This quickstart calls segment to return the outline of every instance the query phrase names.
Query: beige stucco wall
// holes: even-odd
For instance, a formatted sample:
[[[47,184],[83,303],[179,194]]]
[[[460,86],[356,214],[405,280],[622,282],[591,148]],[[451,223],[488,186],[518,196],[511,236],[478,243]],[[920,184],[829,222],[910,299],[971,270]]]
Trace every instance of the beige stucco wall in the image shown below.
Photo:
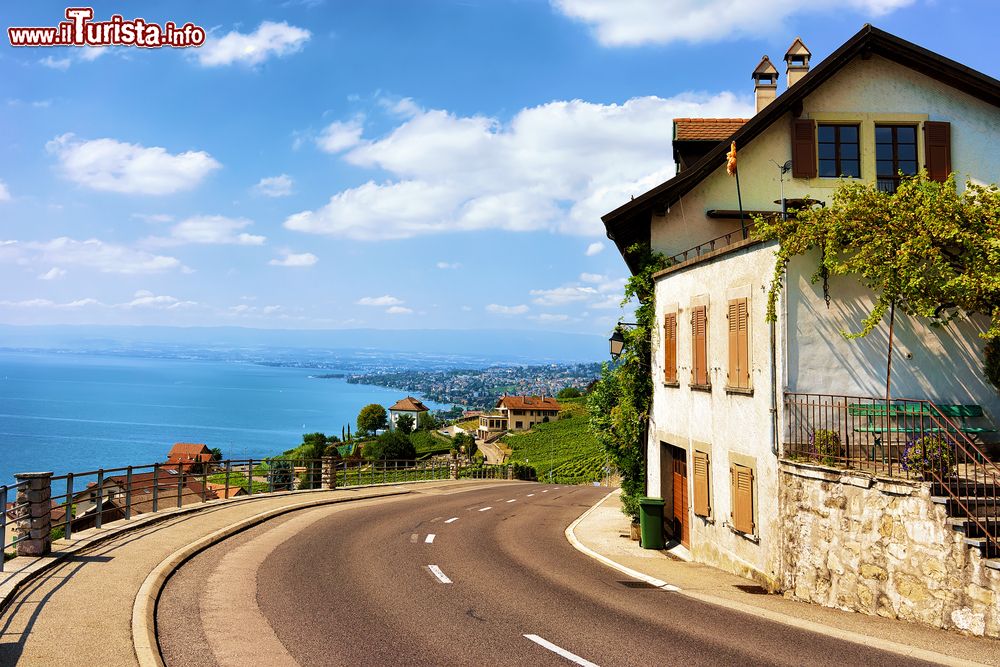
[[[1000,180],[1000,152],[987,137],[995,136],[1000,122],[1000,109],[949,87],[915,71],[874,55],[867,61],[855,59],[803,101],[803,118],[834,121],[857,121],[861,128],[862,179],[874,181],[874,125],[878,122],[902,122],[918,124],[918,164],[923,164],[923,140],[919,127],[923,120],[947,121],[952,124],[952,168],[960,175],[981,183],[994,183]],[[735,179],[727,175],[723,164],[713,173],[677,203],[671,205],[665,216],[652,218],[651,239],[654,248],[670,256],[728,232],[739,229],[739,221],[707,219],[704,214],[709,209],[738,209]],[[780,210],[781,187],[777,165],[791,158],[790,131],[792,117],[787,113],[746,146],[737,146],[741,192],[744,210]],[[826,178],[794,179],[789,172],[784,178],[785,198],[811,197],[830,204],[839,180]]]
[[[777,487],[775,455],[771,453],[771,384],[770,327],[765,321],[765,295],[762,290],[772,273],[774,248],[771,244],[754,246],[668,274],[656,282],[657,328],[654,332],[652,373],[655,382],[647,472],[647,493],[652,496],[667,495],[667,512],[671,506],[669,480],[661,487],[661,442],[687,451],[689,505],[693,502],[692,449],[708,452],[711,463],[711,519],[694,516],[690,507],[685,508],[689,516],[691,552],[694,558],[772,584],[777,581],[779,560],[776,537]],[[750,328],[749,337],[752,395],[729,393],[725,389],[728,359],[727,306],[729,298],[749,298]],[[747,537],[729,529],[731,506],[729,468],[731,460],[750,466],[755,469],[756,495],[756,535]],[[692,359],[691,306],[707,304],[709,377],[713,388],[708,392],[690,388]],[[678,388],[664,385],[662,321],[666,312],[677,312],[677,344]],[[777,365],[781,367],[780,339],[777,346]]]

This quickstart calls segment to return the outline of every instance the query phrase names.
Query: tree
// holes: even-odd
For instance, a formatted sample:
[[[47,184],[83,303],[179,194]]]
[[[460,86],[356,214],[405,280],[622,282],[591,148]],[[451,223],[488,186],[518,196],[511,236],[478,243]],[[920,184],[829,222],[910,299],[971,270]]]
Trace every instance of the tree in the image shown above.
[[[306,459],[316,459],[321,457],[328,443],[328,438],[324,433],[320,432],[303,434],[303,441],[297,450],[299,456]]]
[[[357,422],[358,431],[362,433],[372,433],[387,426],[387,414],[385,408],[378,404],[369,404],[362,408],[358,415]]]
[[[564,399],[578,398],[582,396],[580,390],[574,387],[567,387],[557,392],[557,398]]]
[[[622,306],[626,306],[634,297],[639,304],[635,311],[636,327],[623,331],[624,343],[622,354],[616,365],[603,364],[601,379],[595,384],[588,397],[591,430],[615,464],[621,476],[622,502],[623,512],[635,521],[638,517],[639,499],[645,492],[645,466],[646,428],[652,401],[651,353],[653,332],[659,330],[655,325],[655,286],[653,277],[656,272],[670,265],[670,261],[660,253],[653,252],[647,244],[634,244],[625,251],[635,260],[639,270],[627,281]]]
[[[375,460],[412,460],[416,458],[416,451],[408,435],[402,433],[398,430],[383,432],[373,441],[364,446],[364,457]]]
[[[221,448],[216,447],[210,449],[212,456],[212,461],[223,461],[223,453]]]
[[[415,424],[412,415],[405,414],[398,417],[396,423],[396,429],[407,435],[413,432]]]
[[[418,430],[434,430],[438,424],[436,419],[428,412],[418,412],[417,426]]]
[[[888,315],[889,327],[886,374],[886,401],[890,399],[893,331],[897,309],[911,316],[930,318],[932,325],[946,324],[961,312],[986,314],[992,321],[984,337],[991,342],[1000,337],[1000,191],[996,185],[982,186],[970,182],[958,193],[954,173],[943,183],[929,180],[923,171],[916,176],[902,180],[894,193],[880,192],[874,184],[844,182],[836,189],[831,208],[805,209],[786,219],[757,219],[755,233],[759,238],[780,240],[775,271],[769,294],[768,321],[776,321],[776,300],[781,287],[781,278],[791,257],[817,249],[821,258],[812,281],[822,281],[829,305],[829,276],[853,276],[876,295],[874,305],[861,321],[859,332],[841,332],[847,339],[868,336]],[[989,378],[990,352],[998,346],[987,344],[983,368]]]

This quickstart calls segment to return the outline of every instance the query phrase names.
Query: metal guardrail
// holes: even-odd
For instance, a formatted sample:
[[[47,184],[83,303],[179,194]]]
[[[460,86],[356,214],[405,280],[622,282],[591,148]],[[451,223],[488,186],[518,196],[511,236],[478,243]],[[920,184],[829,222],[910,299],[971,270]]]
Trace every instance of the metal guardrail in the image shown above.
[[[215,500],[296,490],[367,486],[458,478],[489,479],[512,479],[512,467],[505,465],[463,465],[462,461],[364,460],[268,458],[170,464],[161,463],[75,472],[49,478],[51,494],[49,504],[51,539],[70,538],[81,530],[104,527],[108,523]],[[17,525],[30,511],[28,500],[10,501],[21,491],[27,492],[28,482],[0,487],[4,511],[0,521],[4,558],[0,558],[0,573],[8,550],[18,548]]]
[[[832,466],[866,471],[885,476],[933,482],[933,494],[948,498],[950,509],[974,527],[973,532],[987,540],[989,553],[1000,554],[1000,468],[969,435],[995,432],[989,428],[968,426],[963,418],[949,415],[969,406],[940,406],[928,400],[892,399],[887,406],[885,399],[867,397],[788,393],[785,397],[786,430],[784,443],[785,455]],[[981,418],[981,412],[968,411],[975,418]]]
[[[742,230],[736,230],[704,242],[667,258],[674,264],[679,263],[728,246],[736,242],[744,240],[747,237]]]

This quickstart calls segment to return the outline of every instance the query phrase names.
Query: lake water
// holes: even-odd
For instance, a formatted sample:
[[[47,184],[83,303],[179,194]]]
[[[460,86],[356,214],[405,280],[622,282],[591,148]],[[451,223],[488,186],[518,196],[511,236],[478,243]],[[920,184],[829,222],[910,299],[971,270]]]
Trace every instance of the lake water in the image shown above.
[[[340,436],[342,426],[354,425],[359,410],[369,402],[389,406],[406,393],[372,386],[346,384],[344,379],[316,379],[308,376],[335,371],[272,367],[220,362],[79,355],[0,352],[0,484],[11,483],[15,472],[52,471],[56,474],[164,461],[173,442],[195,442],[221,448],[227,458],[270,457],[299,445],[303,433],[319,431]],[[425,401],[430,408],[448,407]]]

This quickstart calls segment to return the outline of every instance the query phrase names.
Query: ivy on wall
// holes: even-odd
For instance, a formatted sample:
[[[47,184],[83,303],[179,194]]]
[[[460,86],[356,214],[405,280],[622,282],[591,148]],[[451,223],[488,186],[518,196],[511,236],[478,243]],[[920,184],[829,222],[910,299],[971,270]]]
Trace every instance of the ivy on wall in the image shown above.
[[[996,342],[1000,335],[1000,192],[996,185],[981,185],[970,182],[959,193],[954,173],[944,182],[931,181],[925,172],[902,180],[893,194],[881,192],[871,183],[844,182],[837,188],[830,207],[799,210],[783,221],[780,217],[756,219],[754,233],[757,238],[780,241],[776,265],[768,296],[767,320],[776,321],[776,307],[782,277],[790,259],[815,249],[820,251],[821,260],[811,280],[823,282],[827,296],[829,276],[853,276],[874,293],[875,301],[854,332],[841,332],[848,339],[867,336],[894,310],[929,319],[931,326],[940,326],[963,314],[978,313],[990,317],[990,326],[983,336],[987,341],[983,374],[1000,389],[1000,349]]]

